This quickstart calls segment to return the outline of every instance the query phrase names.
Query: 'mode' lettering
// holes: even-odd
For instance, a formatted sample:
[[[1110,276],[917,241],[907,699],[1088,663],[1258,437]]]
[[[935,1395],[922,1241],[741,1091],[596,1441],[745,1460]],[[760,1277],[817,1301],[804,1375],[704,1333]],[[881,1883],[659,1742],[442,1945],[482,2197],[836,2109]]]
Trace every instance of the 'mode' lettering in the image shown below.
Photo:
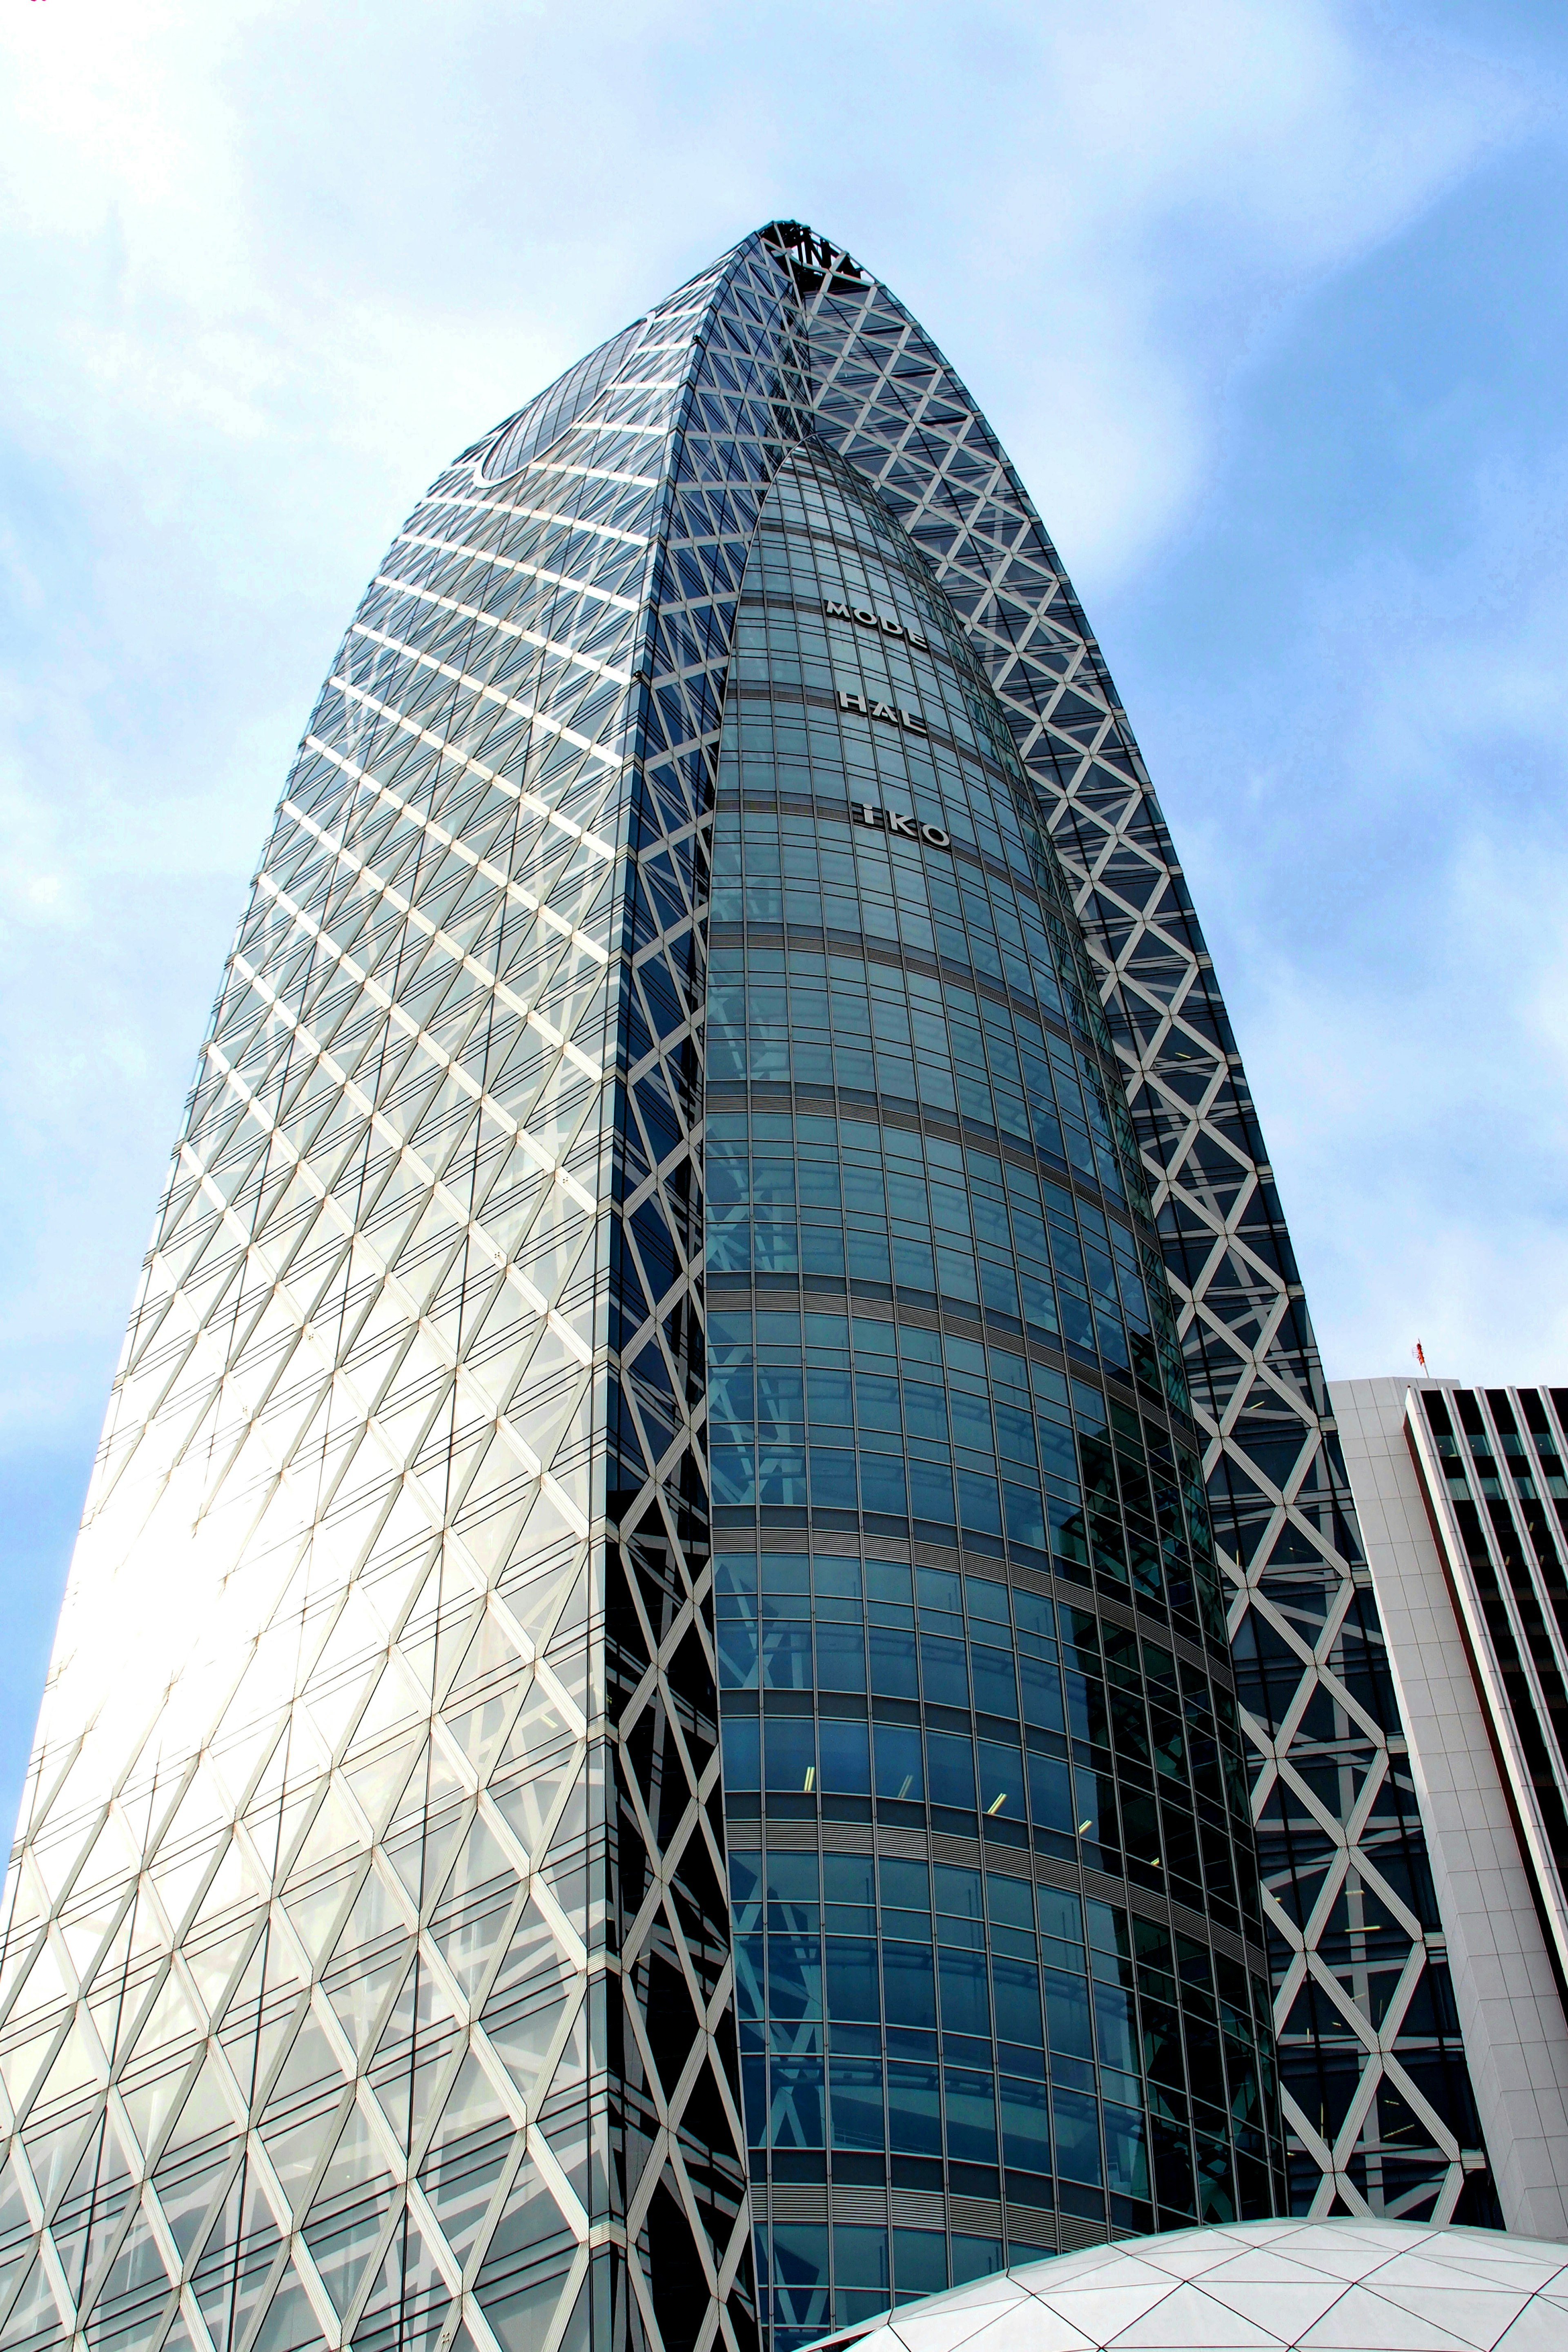
[[[902,641],[916,650],[930,652],[928,642],[895,615],[884,613],[865,605],[850,606],[847,602],[823,596],[822,603],[825,615],[831,619],[852,620],[858,625]]]

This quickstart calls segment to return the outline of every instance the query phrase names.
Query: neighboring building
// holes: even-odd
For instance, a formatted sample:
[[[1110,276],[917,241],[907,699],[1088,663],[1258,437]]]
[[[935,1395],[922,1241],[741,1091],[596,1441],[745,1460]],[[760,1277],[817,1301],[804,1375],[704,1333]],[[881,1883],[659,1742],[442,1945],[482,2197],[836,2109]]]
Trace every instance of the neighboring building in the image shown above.
[[[1335,1382],[1331,1391],[1378,1600],[1420,1801],[1459,2025],[1504,2219],[1510,2230],[1568,2237],[1568,1597],[1563,1560],[1568,1545],[1568,1391],[1384,1380]]]
[[[8,1892],[0,1989],[0,2320],[7,2343],[556,2352],[589,2342],[740,2347],[756,2324],[752,2254],[779,2351],[896,2292],[1110,2232],[1314,2203],[1436,2216],[1490,2210],[1378,1630],[1300,1292],[1228,1029],[1155,801],[1059,563],[983,417],[908,313],[846,256],[788,223],[754,235],[462,455],[421,502],[361,602],[300,750],[218,995],[117,1376],[41,1715]],[[1288,2193],[1268,2039],[1266,1929],[1287,2067]],[[1242,1737],[1249,1743],[1267,1887],[1258,1906]]]
[[[859,2352],[949,2352],[983,2344],[984,2352],[1039,2352],[1040,2347],[1074,2347],[1074,2352],[1206,2352],[1244,2344],[1258,2352],[1321,2352],[1352,2345],[1362,2352],[1541,2352],[1568,2341],[1568,2246],[1479,2231],[1342,2219],[1205,2228],[1093,2250],[927,2298],[853,2338]]]

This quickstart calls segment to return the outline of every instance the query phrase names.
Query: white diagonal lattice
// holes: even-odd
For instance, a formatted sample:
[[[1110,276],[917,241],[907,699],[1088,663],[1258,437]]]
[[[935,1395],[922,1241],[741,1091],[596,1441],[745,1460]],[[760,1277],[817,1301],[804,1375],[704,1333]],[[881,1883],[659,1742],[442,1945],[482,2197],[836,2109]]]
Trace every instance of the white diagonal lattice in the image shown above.
[[[118,1371],[30,1768],[0,1960],[0,2326],[17,2347],[110,2337],[225,2352],[316,2344],[549,2352],[588,2337],[737,2350],[752,2327],[742,2135],[735,2101],[700,1432],[701,1055],[709,825],[736,600],[763,495],[785,450],[813,428],[871,481],[930,558],[1002,699],[1074,882],[1167,1249],[1246,1675],[1302,2198],[1446,2214],[1464,2172],[1416,2012],[1430,1990],[1419,1843],[1315,1356],[1223,1009],[1137,752],[1054,553],[973,404],[891,296],[858,273],[819,277],[777,230],[747,241],[447,470],[377,571],[310,719],[220,992]]]
[[[700,2346],[750,2329],[741,2131],[723,2037],[729,1991],[712,1727],[684,1702],[705,1579],[688,1412],[659,1427],[638,1364],[658,1358],[660,1392],[685,1398],[700,1203],[691,1175],[701,886],[692,856],[721,696],[725,534],[685,531],[661,488],[687,464],[714,473],[700,404],[705,373],[779,341],[774,270],[715,270],[651,314],[627,363],[521,473],[485,479],[485,445],[437,484],[373,581],[305,736],[220,994],[116,1384],[41,1723],[10,1896],[0,2069],[9,2139],[6,2328],[16,2342],[123,2332],[220,2352],[306,2341],[551,2347],[584,2333],[589,2278],[617,2336]],[[675,701],[650,673],[649,643],[697,614],[721,667],[684,665]],[[626,1411],[605,1408],[625,1348]]]
[[[1165,824],[1126,719],[1061,565],[1022,487],[971,398],[916,323],[883,286],[797,268],[809,310],[816,428],[871,479],[927,554],[1001,698],[1069,875],[1118,1052],[1180,1316],[1194,1412],[1205,1437],[1210,1507],[1232,1591],[1231,1632],[1254,1758],[1254,1804],[1274,1952],[1283,2097],[1294,2144],[1292,2198],[1303,2208],[1451,2217],[1480,2151],[1460,2147],[1453,2122],[1469,2109],[1461,2056],[1430,1987],[1426,1932],[1435,1927],[1418,1814],[1325,1386],[1241,1063]],[[1332,1779],[1330,1801],[1300,1809],[1285,1796],[1287,1763],[1317,1785]],[[1300,1993],[1310,1979],[1324,1996],[1315,2012]]]

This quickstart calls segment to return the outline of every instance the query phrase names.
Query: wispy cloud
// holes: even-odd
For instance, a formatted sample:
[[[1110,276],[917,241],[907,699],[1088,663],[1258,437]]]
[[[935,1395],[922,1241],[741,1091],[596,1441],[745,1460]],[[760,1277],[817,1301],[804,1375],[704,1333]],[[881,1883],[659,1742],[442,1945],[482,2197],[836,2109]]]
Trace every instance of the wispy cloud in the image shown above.
[[[1568,446],[1552,465],[1479,468],[1455,488],[1463,520],[1441,561],[1363,552],[1315,580],[1286,661],[1229,697],[1205,692],[1174,763],[1185,862],[1236,1018],[1331,1373],[1401,1370],[1418,1335],[1440,1369],[1491,1380],[1568,1376]],[[1247,765],[1265,693],[1270,719],[1260,758]]]
[[[1543,101],[1518,76],[1391,13],[1312,0],[977,0],[970,6],[644,1],[564,9],[481,0],[331,12],[289,0],[55,0],[0,16],[0,1209],[11,1245],[0,1274],[0,1449],[89,1449],[195,1045],[250,866],[313,693],[358,590],[420,487],[457,447],[737,236],[778,212],[811,218],[883,272],[949,350],[1000,426],[1096,610],[1181,551],[1236,446],[1235,386],[1262,352],[1288,345],[1299,307],[1408,229],[1529,125]],[[1255,680],[1254,768],[1213,761],[1236,793],[1226,822],[1194,790],[1192,866],[1209,855],[1216,907],[1250,966],[1248,1046],[1285,1159],[1322,1172],[1323,1231],[1349,1210],[1345,1166],[1372,1143],[1395,1076],[1418,1118],[1441,1066],[1390,1040],[1382,1086],[1324,1046],[1317,1067],[1290,1054],[1326,1006],[1353,1026],[1364,972],[1326,996],[1321,972],[1280,955],[1275,909],[1220,888],[1241,808],[1260,863],[1289,867],[1297,808],[1288,739],[1301,709],[1265,667]],[[1354,724],[1381,778],[1459,743],[1468,706],[1430,646],[1431,602],[1415,583],[1404,677],[1365,691]],[[1501,619],[1476,654],[1518,672],[1514,702],[1556,725],[1547,606],[1537,640]],[[1467,1297],[1492,1289],[1473,1201],[1433,1182]],[[1512,1008],[1562,1055],[1563,976],[1544,961]],[[1483,867],[1447,845],[1428,859],[1452,921],[1487,928],[1459,883]],[[1353,839],[1362,783],[1341,761],[1331,792],[1342,840]],[[1316,1240],[1331,1297],[1378,1291]],[[1552,880],[1543,859],[1529,910],[1500,909],[1537,935]],[[1440,973],[1405,1027],[1449,1019]],[[1518,1070],[1487,1108],[1495,1127],[1519,1104]],[[1514,887],[1490,821],[1494,893]],[[1318,622],[1321,657],[1337,659],[1331,615]]]

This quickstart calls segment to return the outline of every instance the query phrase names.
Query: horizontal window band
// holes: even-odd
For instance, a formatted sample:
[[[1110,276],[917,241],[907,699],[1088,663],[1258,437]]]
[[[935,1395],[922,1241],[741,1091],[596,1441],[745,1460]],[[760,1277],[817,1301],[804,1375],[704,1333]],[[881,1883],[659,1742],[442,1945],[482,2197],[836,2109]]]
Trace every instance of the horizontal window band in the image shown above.
[[[781,706],[792,711],[805,709],[839,716],[868,717],[869,713],[841,700],[838,688],[829,690],[791,683],[737,679],[726,695],[726,709],[758,716],[763,709]],[[1019,790],[1019,782],[994,758],[970,742],[949,735],[940,727],[923,721],[910,730],[919,740],[942,748],[957,760],[970,761],[982,772],[987,782],[1009,793]],[[873,698],[858,688],[855,693],[869,703]],[[1037,815],[1042,835],[1046,837],[1043,814]]]
[[[1120,1786],[1144,1799],[1158,1796],[1163,1804],[1222,1834],[1241,1834],[1211,1797],[1190,1797],[1185,1781],[1173,1781],[1159,1774],[1147,1783],[1117,1768],[1114,1751],[1013,1718],[877,1694],[814,1693],[808,1690],[722,1690],[719,1698],[723,1720],[758,1719],[777,1724],[786,1719],[897,1726],[994,1743],[1062,1761],[1070,1760],[1088,1772],[1110,1776],[1114,1771]],[[1164,1629],[1145,1620],[1140,1630],[1169,1643]],[[787,1791],[776,1788],[769,1792],[768,1803]],[[1196,1671],[1206,1672],[1207,1660],[1198,1659]],[[1250,1822],[1242,1825],[1250,1838]]]
[[[885,1559],[1005,1580],[1019,1589],[1094,1613],[1106,1621],[1171,1644],[1192,1664],[1200,1665],[1228,1692],[1236,1687],[1229,1652],[1204,1638],[1196,1610],[1173,1616],[1171,1624],[1152,1611],[1137,1607],[1122,1594],[1083,1586],[1057,1559],[1031,1548],[965,1532],[962,1549],[954,1528],[938,1529],[922,1521],[867,1512],[763,1504],[720,1504],[710,1507],[710,1522],[715,1545],[731,1551],[803,1551],[815,1548],[844,1551],[846,1540],[868,1559]]]
[[[976,2199],[954,2186],[950,2167],[950,2202],[930,2192],[892,2186],[889,2198],[888,2157],[845,2150],[830,2150],[830,2186],[798,2185],[781,2159],[793,2152],[773,2148],[770,2215],[776,2221],[820,2221],[829,2217],[836,2222],[886,2227],[890,2210],[893,2225],[946,2229],[950,2204],[953,2230],[999,2237],[1003,2231],[1002,2206],[994,2200]],[[1012,2168],[1005,2170],[1007,2232],[1021,2258],[1057,2249],[1053,2177]],[[1149,2219],[1125,2225],[1146,2232],[1152,2228],[1152,2208],[1140,2209]],[[1112,2196],[1113,2218],[1121,2221],[1113,2208],[1131,2201]]]
[[[1108,2197],[1099,2189],[1068,2179],[947,2158],[944,2209],[942,2160],[893,2152],[889,2157],[831,2151],[832,2213],[835,2221],[870,2220],[868,2198],[879,2200],[878,2220],[886,2221],[889,2183],[893,2225],[1002,2234],[1002,2184],[1005,2178],[1009,2234],[1023,2259],[1039,2252],[1043,2231],[1055,2247],[1055,2211],[1104,2224]],[[771,2180],[770,2211],[775,2224],[825,2220],[829,2212],[829,2151],[754,2147],[750,2150],[754,2195]],[[1111,2191],[1109,2199],[1110,2217],[1119,2234],[1152,2229],[1154,2207]],[[1166,2226],[1191,2226],[1190,2216],[1168,2215]],[[839,2346],[853,2339],[840,2335]]]
[[[715,800],[715,819],[741,813],[807,816],[815,820],[843,823],[847,828],[855,822],[849,813],[853,804],[847,797],[841,803],[836,794],[823,797],[804,793],[763,793],[743,780],[741,792],[721,786]],[[959,861],[979,866],[989,877],[1061,920],[1076,921],[1065,901],[1042,886],[1037,875],[1026,874],[961,839],[951,844],[952,853]],[[760,766],[773,756],[741,752],[742,760]]]
[[[740,599],[740,613],[753,614],[767,613],[813,619],[826,633],[832,616],[824,610],[827,598],[820,578],[816,596],[788,595],[777,588],[765,588],[760,593],[749,586]],[[995,690],[965,636],[959,641],[963,651],[957,653],[940,624],[927,640],[914,648],[934,663],[942,663],[964,683],[965,655],[994,694]],[[792,530],[789,537],[852,555],[857,567],[865,562],[866,551],[858,541],[823,530],[813,521],[803,532],[797,524]],[[977,758],[988,772],[1012,781],[999,762],[982,754],[969,754]],[[1107,703],[1095,716],[1094,728],[1097,734],[1107,719],[1114,721],[1117,715]],[[893,632],[885,632],[886,642],[897,644],[901,640]],[[1069,735],[1080,757],[1087,747]],[[1075,690],[1082,697],[1084,681],[1075,680]],[[1117,769],[1118,782],[1128,781]],[[919,609],[918,595],[910,597]],[[1070,734],[1065,728],[1057,731]]]
[[[963,1552],[963,1574],[1002,1579],[1019,1590],[1110,1625],[1172,1652],[1195,1675],[1204,1675],[1227,1695],[1237,1689],[1228,1656],[1203,1646],[1185,1633],[1143,1609],[1130,1609],[1125,1601],[1023,1567],[1015,1559],[975,1559],[973,1552]],[[814,1685],[809,1691],[758,1691],[754,1689],[721,1689],[721,1715],[813,1715],[820,1719],[842,1719],[913,1705],[915,1700],[895,1700],[872,1694],[868,1700],[856,1691],[826,1691]],[[759,1542],[769,1553],[776,1547],[773,1533],[714,1524],[712,1544],[719,1552],[750,1552]],[[956,1552],[948,1552],[939,1562],[925,1557],[931,1545],[914,1545],[914,1567],[942,1567],[952,1573],[960,1559]],[[1008,1737],[1019,1731],[1007,1717],[996,1717],[996,1722],[1010,1724]],[[879,1717],[893,1723],[890,1711]],[[928,1704],[925,1716],[935,1723]],[[877,1552],[868,1552],[868,1559],[875,1559]]]
[[[1091,1616],[1173,1650],[1182,1662],[1232,1695],[1236,1686],[1229,1652],[1204,1646],[1157,1615],[1056,1573],[1047,1574],[1012,1557],[1004,1559],[918,1541],[899,1543],[875,1535],[861,1544],[863,1559],[908,1559],[914,1568],[928,1567],[1007,1582],[1020,1590]],[[754,1509],[721,1506],[710,1513],[714,1550],[808,1551],[815,1539],[853,1534],[836,1524],[849,1514],[832,1513],[833,1526],[823,1526],[826,1514],[798,1514],[810,1527],[775,1530],[765,1522],[758,1529]],[[719,1696],[722,1714],[758,1713],[759,1692],[726,1689]],[[813,1712],[823,1717],[862,1709],[853,1695],[820,1692]],[[798,1695],[782,1692],[760,1694],[765,1704]]]
[[[1262,1949],[1210,1917],[1137,1883],[1022,1847],[986,1845],[983,1860],[988,1874],[1028,1879],[1116,1905],[1170,1927],[1247,1967],[1252,1975],[1268,1980],[1268,1962]],[[726,1806],[726,1835],[736,1851],[754,1853],[759,1850],[870,1853],[977,1866],[983,1858],[979,1842],[882,1823],[809,1821],[769,1815],[733,1816]]]
[[[1021,1169],[1026,1168],[1071,1191],[1090,1206],[1118,1223],[1149,1250],[1159,1255],[1159,1243],[1154,1229],[1075,1172],[1068,1163],[974,1119],[931,1111],[912,1101],[846,1087],[792,1084],[786,1081],[718,1080],[707,1085],[704,1106],[710,1112],[753,1108],[767,1113],[792,1109],[805,1115],[851,1117],[987,1151]]]
[[[800,1302],[805,1311],[833,1312],[851,1307],[873,1318],[928,1329],[940,1328],[950,1336],[994,1348],[1072,1377],[1103,1392],[1107,1398],[1162,1424],[1191,1452],[1199,1443],[1194,1423],[1142,1384],[1120,1381],[1093,1358],[1068,1342],[1065,1349],[1023,1335],[1015,1318],[956,1313],[950,1307],[925,1305],[926,1294],[900,1293],[893,1286],[846,1278],[765,1273],[760,1276],[723,1273],[706,1276],[705,1298],[709,1311],[775,1310]]]
[[[1108,708],[1090,721],[1087,737],[1058,719],[1044,718],[1041,741],[1054,764],[1065,757],[1074,764],[1087,756],[1109,770],[1121,792],[1136,782],[1123,747],[1116,740],[1094,745],[1107,720],[1116,717]],[[824,597],[794,597],[773,588],[760,594],[747,592],[740,600],[740,612],[754,620],[764,614],[810,618],[822,627],[825,645],[833,645],[828,627],[839,615],[824,613]],[[818,691],[790,681],[736,680],[731,693],[761,700],[774,698],[795,705],[810,700],[815,706]],[[971,758],[991,777],[1012,788],[1016,781],[1008,767],[992,753],[944,736],[941,739],[961,756]],[[964,665],[940,631],[912,650],[924,653],[934,667],[943,666],[964,686]],[[1025,758],[1014,750],[1043,830],[1047,824],[1038,786]],[[991,694],[996,691],[983,665],[977,664],[981,680]],[[876,633],[883,643],[900,644],[900,636],[880,630]]]
[[[1127,1073],[1112,1055],[1104,1051],[1091,1039],[1055,1017],[1035,998],[1024,998],[973,966],[875,940],[864,933],[793,924],[768,924],[722,921],[710,924],[709,952],[753,947],[794,949],[801,952],[857,956],[870,965],[910,971],[972,990],[979,997],[1031,1021],[1079,1055],[1087,1055],[1104,1083],[1121,1097]]]
[[[941,2231],[1002,2238],[1004,2205],[1010,2259],[1020,2262],[1101,2242],[1107,2217],[1116,2236],[1149,2234],[1154,2228],[1154,2204],[1055,2176],[948,2161],[944,2199],[942,2161],[902,2155],[869,2157],[859,2152],[751,2148],[752,2197],[760,2224],[763,2200],[773,2222],[888,2226]],[[828,2352],[842,2352],[868,2329],[858,2319],[834,2332]],[[1161,2228],[1191,2228],[1193,2217],[1184,2210],[1162,2210]]]
[[[1020,1591],[1131,1633],[1173,1653],[1187,1666],[1229,1692],[1235,1688],[1228,1657],[1218,1657],[1159,1616],[1060,1577],[1046,1577],[1012,1560],[1002,1562],[949,1551],[939,1559],[929,1557],[934,1547],[910,1546],[912,1567],[939,1567],[968,1575],[1004,1580]],[[875,1693],[830,1691],[815,1685],[806,1691],[721,1687],[718,1704],[722,1717],[795,1713],[830,1719],[875,1717],[879,1710],[917,1705]],[[925,1719],[937,1729],[963,1728],[972,1719],[966,1709],[948,1708],[952,1722],[942,1721],[943,1709],[938,1702],[924,1701]],[[980,1737],[1020,1737],[1016,1721],[988,1717]],[[752,1546],[732,1541],[736,1529],[716,1528],[713,1548],[730,1554],[745,1553]],[[1037,1752],[1067,1753],[1049,1743],[1059,1736],[1042,1732],[1033,1735]],[[761,1546],[772,1554],[781,1549],[769,1530],[761,1532]],[[865,1556],[873,1560],[892,1548],[883,1547],[880,1554],[868,1550]],[[880,1719],[914,1719],[888,1714]]]
[[[904,1801],[885,1798],[848,1798],[770,1790],[763,1797],[757,1790],[731,1791],[725,1801],[734,1819],[762,1819],[769,1824],[769,1838],[779,1822],[816,1824],[819,1807],[824,1822],[911,1830],[923,1837],[928,1830],[927,1800]],[[1036,1822],[1032,1841],[1029,1827],[1022,1815],[998,1817],[930,1801],[929,1833],[973,1844],[982,1840],[986,1856],[993,1858],[1001,1848],[1029,1849],[1036,1854],[1070,1864],[1076,1856],[1072,1835]],[[1195,1872],[1168,1884],[1153,1874],[1134,1854],[1123,1883],[1159,1892],[1176,1907],[1196,1908],[1202,1898],[1202,1881]],[[1210,1826],[1204,1842],[1210,1856],[1225,1832]],[[1117,1876],[1100,1844],[1100,1874]],[[1185,1824],[1190,1838],[1193,1834],[1190,1815]]]

